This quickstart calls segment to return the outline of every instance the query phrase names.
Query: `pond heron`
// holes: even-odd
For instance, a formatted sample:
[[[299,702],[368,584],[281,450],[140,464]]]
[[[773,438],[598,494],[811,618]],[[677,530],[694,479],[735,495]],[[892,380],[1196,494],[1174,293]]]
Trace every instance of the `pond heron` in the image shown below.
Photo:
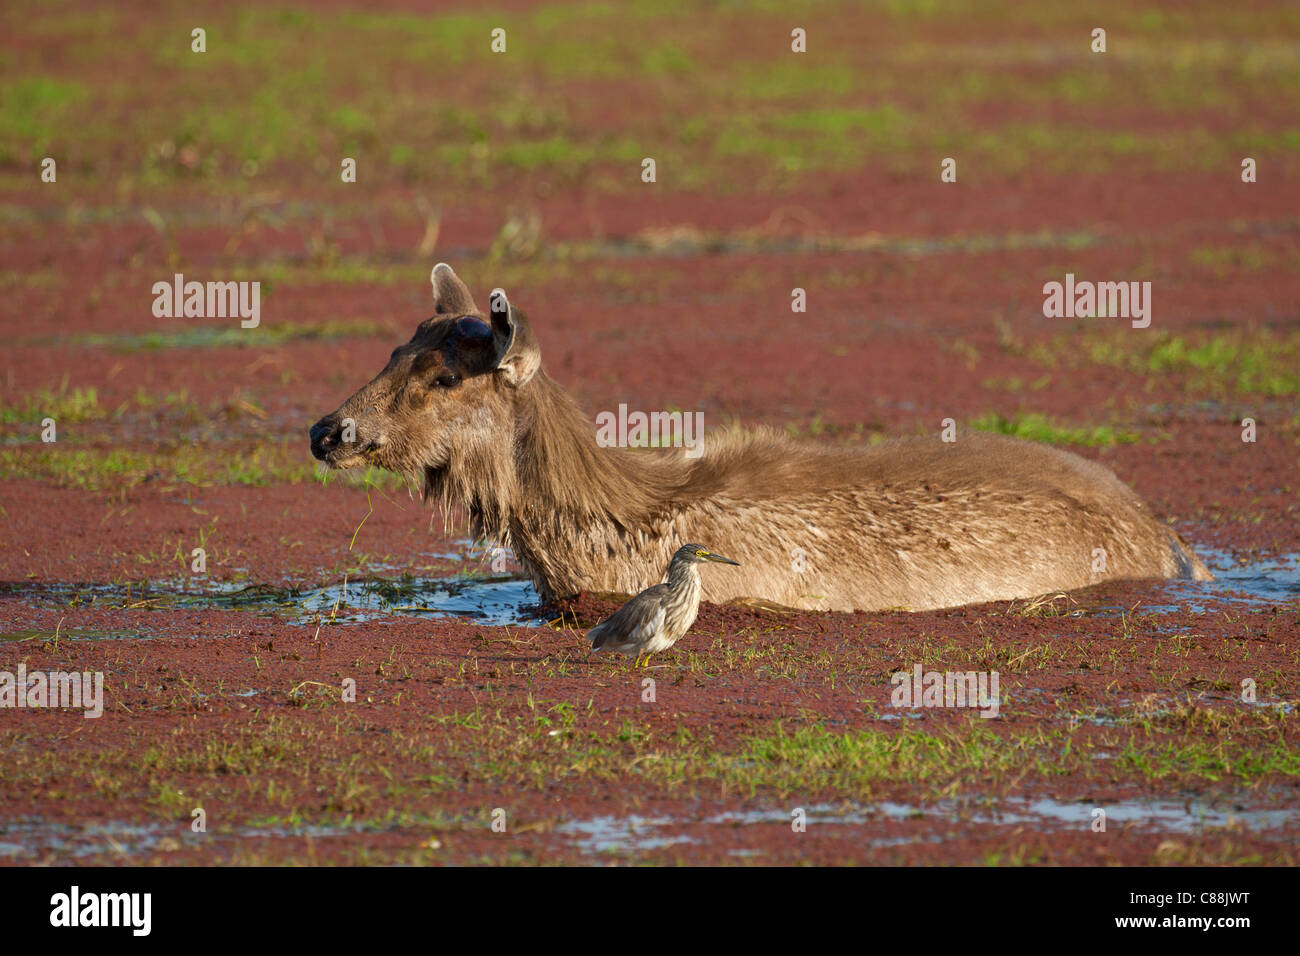
[[[714,553],[698,544],[684,544],[675,552],[669,564],[666,583],[658,584],[639,593],[606,620],[598,624],[589,631],[593,652],[611,651],[636,655],[635,666],[652,654],[669,648],[688,631],[696,619],[701,593],[701,581],[697,565],[704,562],[724,563],[739,566],[738,562]]]

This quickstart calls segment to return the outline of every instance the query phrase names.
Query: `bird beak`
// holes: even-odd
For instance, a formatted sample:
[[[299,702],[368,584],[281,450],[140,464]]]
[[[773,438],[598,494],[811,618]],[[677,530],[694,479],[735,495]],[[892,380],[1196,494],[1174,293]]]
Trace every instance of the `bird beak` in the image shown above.
[[[739,562],[733,560],[728,558],[711,552],[707,552],[705,560],[713,562],[730,564],[732,565],[739,566]]]

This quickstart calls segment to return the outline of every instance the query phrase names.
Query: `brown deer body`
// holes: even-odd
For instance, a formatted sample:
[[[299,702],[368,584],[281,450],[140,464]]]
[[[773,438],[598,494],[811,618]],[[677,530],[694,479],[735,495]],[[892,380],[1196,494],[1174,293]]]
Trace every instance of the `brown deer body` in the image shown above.
[[[511,548],[546,600],[588,590],[633,594],[656,582],[681,541],[706,540],[741,562],[734,573],[705,580],[703,598],[714,603],[746,598],[793,607],[830,610],[931,609],[985,601],[1026,598],[1119,578],[1210,578],[1208,570],[1173,531],[1107,468],[1048,446],[975,432],[950,443],[928,438],[899,439],[854,449],[793,441],[769,430],[716,430],[705,437],[705,454],[599,447],[592,422],[540,366],[540,352],[525,317],[496,291],[486,322],[451,268],[440,264],[433,272],[436,311],[375,379],[312,428],[312,453],[335,468],[367,462],[415,478],[444,509],[467,508],[477,535]]]

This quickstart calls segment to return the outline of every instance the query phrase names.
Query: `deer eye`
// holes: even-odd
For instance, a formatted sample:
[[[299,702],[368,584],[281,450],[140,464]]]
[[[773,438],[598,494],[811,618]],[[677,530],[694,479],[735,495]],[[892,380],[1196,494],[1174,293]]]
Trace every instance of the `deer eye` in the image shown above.
[[[444,371],[435,377],[433,384],[437,387],[445,389],[449,389],[459,385],[462,379],[460,375],[454,372],[448,371]]]

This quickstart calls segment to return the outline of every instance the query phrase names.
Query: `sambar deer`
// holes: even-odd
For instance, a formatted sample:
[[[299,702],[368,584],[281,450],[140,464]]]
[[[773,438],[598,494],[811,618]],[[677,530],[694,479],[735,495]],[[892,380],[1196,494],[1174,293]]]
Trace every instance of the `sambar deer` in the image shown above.
[[[374,379],[310,429],[312,453],[334,469],[368,463],[406,476],[422,486],[425,499],[469,513],[474,536],[512,549],[545,601],[586,590],[634,594],[656,581],[681,541],[706,540],[740,562],[735,572],[706,579],[702,596],[713,603],[749,599],[806,609],[932,609],[986,601],[1027,598],[1119,578],[1212,577],[1174,530],[1155,518],[1142,500],[1107,468],[1056,448],[1000,436],[968,433],[955,442],[916,437],[851,448],[793,441],[769,429],[712,431],[697,459],[676,451],[600,447],[591,421],[542,367],[540,349],[526,316],[496,289],[485,317],[451,267],[441,263],[431,271],[435,309]]]

